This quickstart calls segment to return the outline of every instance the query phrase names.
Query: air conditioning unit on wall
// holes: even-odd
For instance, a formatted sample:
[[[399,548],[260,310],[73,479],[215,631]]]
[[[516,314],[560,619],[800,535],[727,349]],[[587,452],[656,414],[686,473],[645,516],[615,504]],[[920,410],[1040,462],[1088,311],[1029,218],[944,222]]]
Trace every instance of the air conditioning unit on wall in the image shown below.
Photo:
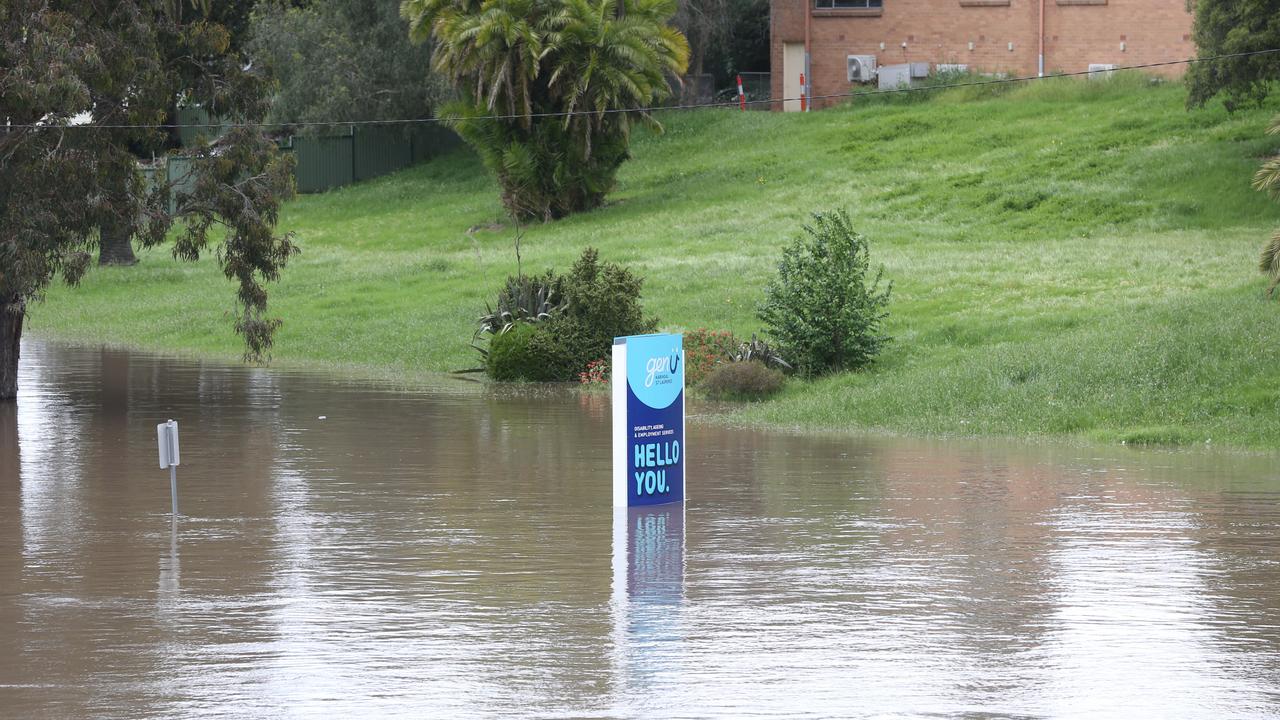
[[[857,82],[861,83],[870,82],[875,79],[877,70],[875,55],[847,55],[847,79],[849,83]]]

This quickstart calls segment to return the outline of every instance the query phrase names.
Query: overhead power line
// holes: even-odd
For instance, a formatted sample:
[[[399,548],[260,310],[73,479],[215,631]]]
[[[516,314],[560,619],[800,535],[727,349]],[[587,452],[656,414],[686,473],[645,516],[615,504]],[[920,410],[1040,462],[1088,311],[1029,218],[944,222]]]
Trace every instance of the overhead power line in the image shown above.
[[[73,125],[25,124],[9,124],[0,127],[11,129],[205,129],[252,128],[342,127],[423,124],[490,120],[504,120],[599,115],[604,114],[690,110],[710,108],[739,107],[741,100],[735,99],[718,102],[606,109],[599,111],[580,110],[521,114],[498,114],[453,118],[436,117],[403,119],[311,121],[280,123],[267,123],[115,124],[86,123]],[[1191,64],[1279,53],[1280,47],[1199,58],[1190,58],[1049,75],[993,77],[970,81],[936,85],[857,91],[809,96],[806,101],[844,98],[866,98],[899,93],[928,92],[970,87],[1026,82]],[[801,96],[745,100],[748,105],[770,104],[802,100]]]

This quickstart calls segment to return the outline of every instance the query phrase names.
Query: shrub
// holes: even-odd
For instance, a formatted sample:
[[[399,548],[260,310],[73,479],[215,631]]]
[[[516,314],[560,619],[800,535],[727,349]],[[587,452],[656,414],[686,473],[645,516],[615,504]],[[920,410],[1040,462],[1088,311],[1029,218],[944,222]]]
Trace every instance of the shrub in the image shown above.
[[[643,280],[625,268],[613,263],[600,263],[596,249],[587,248],[563,280],[562,288],[567,305],[564,312],[544,324],[562,345],[570,359],[571,371],[560,379],[571,380],[592,361],[610,355],[614,337],[655,332],[658,320],[644,317],[640,301]]]
[[[709,398],[716,399],[758,400],[769,396],[781,389],[785,378],[780,371],[767,367],[762,363],[755,360],[745,362],[731,362],[720,365],[707,376],[700,386]]]
[[[730,331],[717,331],[700,328],[684,335],[683,345],[685,360],[685,379],[688,386],[697,385],[719,365],[728,361],[736,346],[736,340]]]
[[[766,301],[760,307],[759,316],[791,361],[802,374],[811,375],[846,369],[858,369],[872,362],[889,338],[881,333],[892,284],[879,290],[883,267],[868,284],[869,244],[863,236],[853,231],[846,212],[837,211],[813,214],[813,225],[803,225],[803,232],[784,251],[778,266],[778,276],[768,285]]]
[[[560,343],[544,326],[518,322],[506,332],[492,336],[486,358],[486,371],[492,379],[500,381],[528,381],[541,382],[563,380],[567,374],[571,374],[569,357]]]
[[[586,370],[579,374],[579,380],[581,384],[591,385],[592,384],[608,384],[610,380],[610,369],[611,361],[605,357],[588,363]]]
[[[488,349],[476,346],[486,358],[486,371],[496,380],[567,381],[577,380],[594,360],[610,357],[614,337],[654,332],[658,321],[644,317],[640,303],[641,279],[619,265],[600,262],[597,251],[587,247],[568,275],[559,276],[550,271],[543,275],[511,277],[498,296],[498,309],[488,308],[488,313],[481,317],[476,337],[488,333],[491,337]]]

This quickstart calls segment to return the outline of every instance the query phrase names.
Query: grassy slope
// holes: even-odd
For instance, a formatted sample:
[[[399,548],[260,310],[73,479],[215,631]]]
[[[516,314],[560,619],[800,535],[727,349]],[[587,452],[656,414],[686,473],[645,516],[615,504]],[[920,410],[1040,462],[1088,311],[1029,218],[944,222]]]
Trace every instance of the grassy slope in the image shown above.
[[[1123,77],[1099,83],[1057,79],[1000,94],[960,89],[924,102],[867,103],[803,116],[721,111],[668,115],[665,137],[639,137],[608,208],[528,230],[523,251],[525,269],[565,268],[586,244],[646,275],[646,303],[669,328],[717,327],[747,333],[759,328],[753,312],[782,243],[812,209],[847,207],[895,284],[890,329],[896,340],[875,370],[790,385],[780,400],[744,409],[741,421],[828,428],[872,428],[915,433],[1086,435],[1094,438],[1280,446],[1280,307],[1263,302],[1254,260],[1264,237],[1280,220],[1280,209],[1247,186],[1260,158],[1280,145],[1261,131],[1276,106],[1230,116],[1217,107],[1187,113],[1183,88]],[[305,249],[272,292],[274,310],[286,319],[275,353],[277,363],[363,366],[398,372],[446,370],[475,364],[468,342],[474,317],[514,264],[510,232],[466,231],[501,218],[495,188],[471,155],[461,153],[400,174],[292,203],[281,221]],[[160,251],[145,254],[140,268],[96,270],[78,290],[58,288],[34,312],[29,327],[37,335],[230,358],[240,353],[228,316],[233,290],[210,261],[182,266]]]

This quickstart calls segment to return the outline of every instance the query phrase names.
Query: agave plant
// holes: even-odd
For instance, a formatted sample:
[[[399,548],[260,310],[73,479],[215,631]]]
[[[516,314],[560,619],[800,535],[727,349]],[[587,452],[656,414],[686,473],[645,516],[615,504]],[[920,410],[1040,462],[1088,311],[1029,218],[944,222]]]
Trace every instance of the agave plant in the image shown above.
[[[1264,248],[1259,263],[1260,270],[1268,276],[1270,281],[1267,290],[1268,296],[1272,296],[1276,288],[1280,283],[1280,231],[1277,231]],[[1269,194],[1276,199],[1280,199],[1280,154],[1265,162],[1254,177],[1254,188]],[[1280,134],[1280,116],[1276,116],[1268,130],[1268,134]]]
[[[729,352],[729,359],[733,362],[745,362],[754,361],[759,362],[768,367],[773,367],[789,371],[793,369],[791,365],[779,355],[776,349],[772,347],[765,341],[759,338],[753,333],[750,341],[743,342]]]
[[[518,322],[536,323],[548,320],[562,312],[568,304],[563,296],[561,279],[549,272],[545,275],[532,277],[522,275],[508,277],[506,284],[498,293],[496,308],[486,303],[486,313],[479,318],[476,337],[484,333],[499,335],[508,331]]]

